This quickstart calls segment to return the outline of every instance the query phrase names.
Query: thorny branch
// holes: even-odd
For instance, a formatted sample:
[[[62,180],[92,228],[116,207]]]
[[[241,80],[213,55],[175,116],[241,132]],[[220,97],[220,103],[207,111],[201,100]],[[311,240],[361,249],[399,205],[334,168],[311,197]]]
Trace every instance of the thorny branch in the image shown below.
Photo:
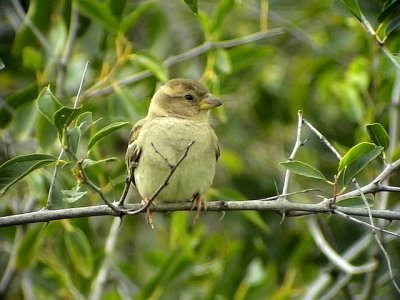
[[[170,179],[176,170],[182,162],[187,156],[190,149],[196,141],[191,141],[193,142],[189,143],[184,152],[175,165],[167,164],[170,168],[170,172],[169,173],[163,182],[153,194],[148,200],[147,198],[147,203],[140,208],[139,209],[127,210],[126,214],[131,215],[136,215],[148,209],[154,200],[162,191],[162,190],[166,188],[170,180]],[[162,156],[153,145],[154,149],[157,153],[161,155],[161,157],[165,158],[166,157]]]
[[[283,34],[283,30],[279,28],[254,33],[243,37],[229,40],[213,42],[207,41],[196,47],[184,52],[168,58],[163,61],[163,63],[166,67],[170,67],[178,63],[189,59],[195,57],[212,49],[218,49],[229,48],[254,42],[263,39],[269,38],[278,35]],[[114,91],[114,86],[123,85],[121,86],[129,85],[154,75],[151,71],[146,70],[132,75],[118,81],[111,83],[113,84],[103,88],[98,88],[95,86],[89,89],[82,94],[82,98],[88,98],[108,94]]]

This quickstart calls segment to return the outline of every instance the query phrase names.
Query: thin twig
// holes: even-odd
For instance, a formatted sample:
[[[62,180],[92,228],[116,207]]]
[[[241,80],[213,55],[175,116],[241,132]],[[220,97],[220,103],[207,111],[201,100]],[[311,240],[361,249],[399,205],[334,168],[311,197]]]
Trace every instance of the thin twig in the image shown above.
[[[334,212],[336,214],[346,219],[351,221],[362,225],[387,234],[395,236],[399,238],[400,238],[400,234],[384,229],[381,228],[371,224],[355,218],[335,209]]]
[[[317,223],[316,218],[312,216],[312,217],[307,218],[308,224],[309,229],[313,238],[315,242],[319,248],[332,263],[338,268],[347,274],[351,274],[351,275],[369,272],[375,267],[375,262],[370,263],[360,266],[355,266],[351,264],[335,251],[331,248],[329,244],[325,239]]]
[[[151,142],[151,145],[156,153],[164,160],[171,170],[174,167],[164,155],[158,151],[156,147],[155,147],[153,142]]]
[[[303,119],[303,123],[313,131],[319,138],[332,152],[339,160],[343,157],[339,154],[339,153],[327,139],[323,136],[321,132],[316,129],[312,124],[305,119]]]
[[[62,146],[59,154],[56,165],[55,166],[48,194],[48,196],[46,204],[45,209],[51,209],[53,203],[54,195],[55,197],[56,181],[62,164],[61,160],[63,157],[66,151]],[[74,103],[73,108],[77,108],[79,104],[79,100],[81,93],[88,66],[89,62],[86,62],[84,70],[76,97]]]
[[[360,191],[361,196],[365,204],[367,210],[372,232],[374,237],[386,260],[388,266],[388,270],[393,284],[398,293],[400,294],[400,289],[395,279],[392,268],[391,263],[391,259],[379,238],[374,225],[374,222],[370,206],[369,205],[368,201],[363,193],[361,192],[360,187],[357,181],[353,179],[353,182]]]
[[[66,76],[68,62],[71,56],[73,46],[76,38],[79,25],[79,11],[76,2],[72,0],[72,6],[71,13],[69,30],[64,48],[63,53],[59,62],[59,67],[57,79],[57,83],[56,88],[57,86],[56,96],[65,96],[65,74]]]
[[[175,165],[170,165],[170,171],[168,175],[164,181],[147,201],[145,205],[144,204],[141,208],[134,210],[129,210],[128,209],[127,214],[132,215],[136,215],[148,209],[156,197],[160,194],[162,190],[166,188],[168,184],[170,179],[178,167],[187,156],[190,149],[195,142],[196,141],[192,141],[186,148],[184,152]]]
[[[82,183],[83,183],[87,185],[100,196],[104,203],[117,213],[121,213],[121,209],[109,201],[100,188],[89,179],[86,174],[83,167],[83,160],[79,160],[77,164],[78,170],[78,176],[79,176],[78,180]]]
[[[298,114],[298,122],[296,140],[295,144],[291,153],[289,157],[289,161],[293,160],[298,150],[302,145],[301,136],[302,125],[303,121],[302,113],[299,109]],[[285,172],[284,185],[283,183],[282,193],[283,195],[287,194],[288,186],[289,185],[290,171],[287,169]],[[284,196],[283,199],[287,199]]]
[[[84,72],[83,70],[83,75],[81,79],[79,87],[74,103],[74,108],[77,108],[80,102],[80,97],[82,90],[85,79],[86,74],[87,72],[88,66],[90,62],[88,60],[85,65]]]
[[[23,9],[19,1],[15,0],[12,0],[12,4],[18,16],[26,25],[29,28],[48,54],[52,57],[55,55],[53,49],[46,39],[30,18],[29,15],[25,14]]]
[[[314,191],[320,191],[320,190],[315,188],[311,188],[309,189],[305,189],[300,191],[287,193],[286,194],[282,194],[265,198],[259,199],[256,200],[269,201],[276,200],[280,198],[285,197],[291,196],[304,193],[308,193]]]
[[[115,246],[118,234],[120,223],[119,219],[114,219],[111,226],[106,242],[105,246],[104,257],[96,277],[92,282],[91,291],[89,295],[88,299],[93,300],[101,299],[101,295],[103,294],[103,289],[106,282],[107,276],[112,265],[112,256]]]
[[[248,44],[259,40],[268,38],[285,33],[282,29],[276,28],[268,31],[264,31],[258,32],[239,38],[230,40],[215,42],[206,42],[199,46],[174,56],[172,56],[164,60],[163,63],[166,67],[170,67],[180,62],[190,59],[199,55],[212,49],[230,48],[236,46]],[[143,71],[127,77],[121,80],[113,82],[110,86],[100,89],[89,89],[83,93],[83,97],[86,98],[98,96],[108,94],[114,91],[114,85],[129,85],[149,77],[154,74],[150,71]]]
[[[393,64],[398,70],[400,67],[400,65],[399,61],[391,52],[385,45],[385,41],[381,40],[374,29],[369,21],[365,16],[365,15],[361,13],[361,22],[364,28],[375,40],[375,41],[386,56]]]

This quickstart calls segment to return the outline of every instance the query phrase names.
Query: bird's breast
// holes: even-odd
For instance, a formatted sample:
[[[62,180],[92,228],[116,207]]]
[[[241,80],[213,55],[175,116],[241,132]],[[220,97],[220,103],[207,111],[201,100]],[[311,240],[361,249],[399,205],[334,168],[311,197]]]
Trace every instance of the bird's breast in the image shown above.
[[[172,177],[166,189],[161,193],[157,199],[159,201],[181,201],[190,200],[194,193],[204,193],[212,183],[215,171],[215,153],[216,141],[211,127],[208,122],[198,123],[186,120],[175,118],[159,118],[146,123],[143,127],[137,141],[143,151],[137,168],[135,171],[135,179],[139,191],[142,197],[150,197],[155,190],[162,184],[171,170],[171,166],[176,165],[178,161],[192,142],[195,142],[188,151],[187,155],[178,167]]]

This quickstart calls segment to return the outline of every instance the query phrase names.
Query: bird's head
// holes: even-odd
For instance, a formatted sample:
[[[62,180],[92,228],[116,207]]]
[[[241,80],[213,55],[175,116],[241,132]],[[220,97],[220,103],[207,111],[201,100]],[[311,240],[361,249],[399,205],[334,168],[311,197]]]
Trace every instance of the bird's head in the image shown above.
[[[222,104],[222,102],[216,97],[209,93],[206,87],[201,83],[195,80],[178,78],[168,81],[157,90],[151,101],[149,109],[149,116],[168,116],[192,119],[206,119],[209,110]]]

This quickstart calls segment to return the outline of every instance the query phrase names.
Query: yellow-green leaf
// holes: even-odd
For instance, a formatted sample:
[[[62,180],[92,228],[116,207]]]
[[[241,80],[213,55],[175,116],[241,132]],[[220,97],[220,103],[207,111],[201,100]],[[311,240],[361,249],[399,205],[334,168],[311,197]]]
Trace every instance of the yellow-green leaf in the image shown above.
[[[366,127],[369,136],[372,142],[378,146],[382,146],[385,151],[389,146],[390,140],[389,135],[382,125],[379,123],[373,123],[371,124],[367,124]]]
[[[379,155],[382,150],[382,147],[376,146],[375,144],[366,142],[362,142],[352,147],[342,158],[339,163],[338,170],[339,172],[344,170],[344,168],[353,162],[370,153],[376,154],[376,152],[379,152],[374,158],[378,155]]]
[[[8,188],[14,184],[33,171],[40,168],[56,162],[57,158],[53,156],[45,154],[29,154],[15,157],[3,163],[0,167],[0,196],[4,194]]]
[[[297,161],[293,161],[281,162],[280,164],[284,166],[290,171],[297,174],[307,177],[322,180],[327,181],[326,177],[318,170],[311,166],[303,162]]]
[[[130,124],[130,122],[115,122],[117,123],[113,123],[103,128],[95,134],[94,135],[90,140],[88,146],[88,150],[89,150],[98,142],[105,137],[109,135],[115,131],[126,125]]]
[[[43,226],[40,224],[36,224],[31,227],[27,231],[23,237],[17,249],[17,253],[16,258],[17,256],[15,267],[20,270],[23,269],[29,269],[33,265],[36,260],[36,256],[40,245],[42,240],[41,230]]]
[[[65,232],[64,238],[67,251],[73,266],[76,271],[81,275],[87,279],[92,273],[93,267],[93,254],[91,249],[90,244],[86,236],[83,231],[78,228],[74,227],[73,229]]]
[[[37,106],[40,112],[53,124],[54,124],[54,115],[56,112],[58,110],[63,106],[57,99],[51,91],[49,86],[48,86],[44,88],[43,88],[39,95],[37,99]]]

